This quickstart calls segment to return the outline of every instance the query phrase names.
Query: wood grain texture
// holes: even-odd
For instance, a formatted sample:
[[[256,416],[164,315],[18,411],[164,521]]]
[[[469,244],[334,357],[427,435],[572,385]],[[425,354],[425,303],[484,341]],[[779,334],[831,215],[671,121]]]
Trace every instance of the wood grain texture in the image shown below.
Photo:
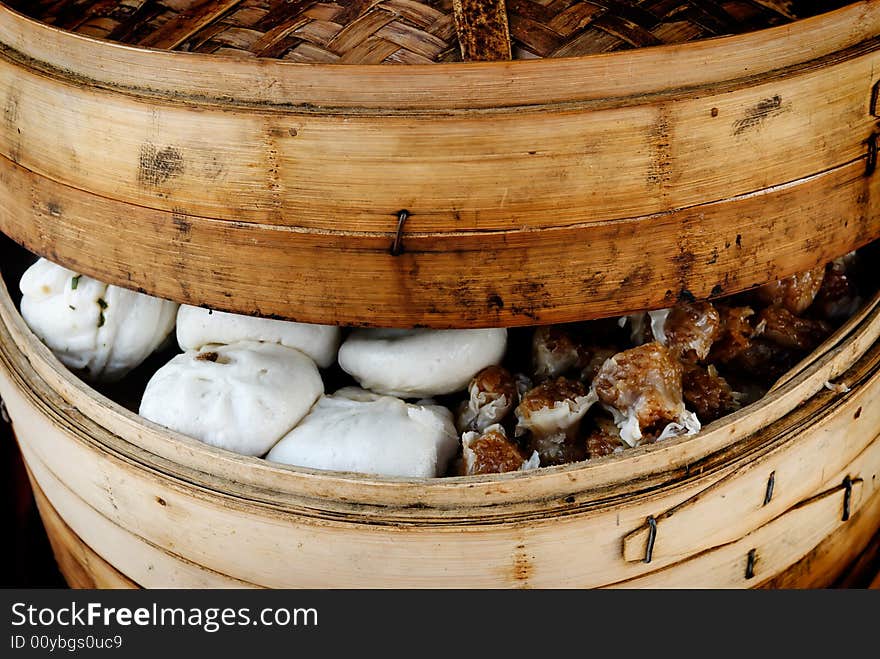
[[[845,328],[837,349],[814,355],[814,363],[764,399],[707,427],[699,436],[651,446],[599,460],[529,473],[476,478],[389,480],[278,467],[185,440],[131,416],[127,427],[118,408],[72,377],[5,310],[0,328],[0,392],[9,407],[27,462],[41,488],[71,528],[112,565],[146,588],[170,583],[229,584],[280,587],[632,587],[646,582],[687,587],[748,587],[778,576],[847,524],[841,520],[843,475],[857,481],[851,501],[853,516],[874,508],[880,464],[880,407],[874,404],[880,391],[880,308],[874,299],[871,312]],[[650,516],[681,508],[688,500],[722,517],[700,515],[673,540],[683,549],[660,552],[650,563],[625,560],[623,540]],[[762,506],[768,472],[781,474],[770,503]],[[752,578],[745,578],[744,556],[756,546],[759,558]],[[849,385],[846,393],[827,390],[822,383],[829,378]],[[160,438],[177,451],[175,461],[159,454]],[[657,548],[671,538],[661,525]],[[59,380],[50,387],[36,367]],[[684,457],[687,469],[674,469]]]
[[[880,583],[869,583],[876,570],[880,536],[876,533],[880,525],[880,495],[875,494],[863,509],[854,514],[850,524],[840,526],[804,557],[772,579],[761,582],[758,587],[766,589],[817,588],[877,588]],[[74,588],[139,588],[136,584],[91,550],[67,525],[48,501],[34,481],[34,493],[41,516],[59,564],[69,585]],[[741,559],[738,567],[743,568]]]
[[[401,67],[305,65],[277,60],[223,57],[132,48],[61,30],[27,18],[0,4],[0,42],[38,68],[63,72],[87,85],[203,104],[309,109],[317,113],[336,113],[341,109],[448,111],[458,109],[498,108],[621,99],[634,96],[694,91],[705,86],[760,76],[809,61],[815,61],[875,37],[880,29],[880,1],[863,0],[829,13],[781,26],[740,35],[647,49],[635,49],[606,55],[508,62],[431,64]]]
[[[0,129],[0,155],[57,182],[121,202],[232,222],[244,221],[327,231],[387,232],[394,229],[398,210],[409,209],[408,234],[549,228],[666,213],[790,183],[865,156],[876,121],[869,110],[872,86],[880,77],[880,29],[875,38],[845,51],[774,74],[686,93],[671,89],[662,97],[631,96],[597,105],[548,104],[528,110],[467,111],[448,114],[405,112],[327,114],[292,110],[283,112],[187,103],[102,90],[64,74],[49,76],[20,61],[0,56],[0,99],[6,99]]]
[[[780,578],[788,573],[789,566],[800,562],[807,555],[814,554],[818,546],[827,538],[846,526],[851,547],[839,547],[839,553],[832,557],[825,557],[839,569],[845,567],[850,551],[860,552],[865,546],[856,544],[859,529],[842,520],[843,491],[839,485],[795,506],[779,517],[737,539],[669,567],[617,585],[628,588],[676,588],[686,587],[719,588],[756,587],[769,577]],[[867,524],[876,529],[880,524],[880,513],[875,502],[880,496],[875,490],[871,495]],[[794,572],[789,576],[789,588],[806,587],[814,575]],[[875,457],[870,465],[852,464],[852,468],[867,466],[875,473],[880,466]],[[829,586],[834,580],[822,581],[821,586]],[[778,565],[785,565],[786,569],[780,570]]]
[[[273,57],[305,62],[416,63],[454,60],[461,50],[486,47],[487,38],[480,30],[496,33],[505,59],[512,57],[505,10],[485,0],[339,0],[324,2],[307,0],[176,0],[167,3],[153,0],[6,0],[5,4],[53,26],[83,34],[134,45],[222,55]],[[506,5],[515,29],[515,54],[521,58],[573,56],[746,32],[781,24],[839,6],[839,0],[798,4],[742,0],[732,3],[721,0],[680,0],[674,4],[659,0],[616,0],[587,2],[579,0],[513,0]],[[461,22],[463,9],[473,27],[456,30],[453,26],[453,13]],[[484,11],[490,25],[479,22]]]
[[[384,107],[343,110],[329,80],[353,75],[348,107],[364,102],[357,88],[376,81],[359,67],[336,67],[321,85],[327,96],[311,104],[299,93],[319,83],[307,77],[321,65],[288,65],[267,83],[273,90],[295,82],[302,105],[273,106],[221,94],[237,65],[217,67],[183,52],[175,56],[201,73],[175,91],[163,86],[181,70],[174,64],[158,85],[137,80],[138,62],[152,66],[158,53],[93,42],[20,19],[0,26],[0,97],[3,101],[0,141],[5,199],[4,232],[45,254],[51,247],[65,263],[95,277],[169,298],[226,310],[325,323],[391,326],[476,327],[562,322],[662,306],[687,293],[702,297],[736,291],[819,263],[880,235],[871,189],[875,177],[855,177],[877,123],[869,105],[880,62],[880,22],[874,1],[796,23],[786,34],[765,34],[759,43],[778,50],[777,68],[762,69],[770,50],[737,73],[726,66],[749,44],[718,39],[709,50],[677,51],[684,57],[711,57],[700,82],[675,81],[649,94],[642,84],[668,63],[664,46],[644,61],[628,53],[571,59],[566,66],[638,79],[629,87],[584,99],[559,78],[560,89],[527,109],[511,89],[506,101],[477,107],[468,89],[451,109],[444,100],[416,109],[395,92]],[[496,61],[455,74],[460,85],[515,73]],[[120,231],[98,233],[114,239],[129,231],[140,237],[102,246],[87,237],[97,221]],[[400,210],[408,210],[402,257],[388,255]],[[111,54],[97,81],[82,57]],[[794,37],[814,36],[815,19],[828,29],[809,49]],[[110,72],[120,57],[132,63],[127,75],[112,80]],[[9,196],[26,188],[41,188],[39,203]],[[75,57],[63,63],[45,48],[51,40]],[[827,250],[797,246],[798,233],[806,246],[820,234]],[[851,178],[838,188],[823,187],[844,170]],[[200,80],[215,87],[207,97],[193,97]],[[259,86],[264,64],[254,65],[252,85]],[[534,68],[538,81],[555,70]],[[443,76],[440,65],[423,68]]]
[[[497,61],[510,60],[512,56],[512,47],[505,0],[453,0],[454,15],[457,35],[463,61]]]
[[[440,327],[514,326],[568,321],[619,314],[629,310],[669,306],[681,296],[713,297],[728,294],[816,266],[864,244],[880,234],[878,177],[865,177],[863,159],[792,185],[659,216],[534,231],[522,230],[452,234],[405,234],[401,256],[390,255],[394,234],[323,232],[241,222],[229,223],[175,211],[167,212],[121,203],[58,184],[0,157],[0,230],[32,250],[56,262],[105,281],[177,301],[247,314],[290,318],[298,321],[373,326],[416,325]]]
[[[759,587],[767,589],[802,588],[867,588],[880,568],[880,496],[875,495],[851,520],[852,524],[843,525],[823,540],[814,550],[783,573],[761,583]]]
[[[30,479],[37,507],[59,567],[69,586],[76,589],[135,589],[139,586],[96,553],[75,534],[49,502],[31,474]]]

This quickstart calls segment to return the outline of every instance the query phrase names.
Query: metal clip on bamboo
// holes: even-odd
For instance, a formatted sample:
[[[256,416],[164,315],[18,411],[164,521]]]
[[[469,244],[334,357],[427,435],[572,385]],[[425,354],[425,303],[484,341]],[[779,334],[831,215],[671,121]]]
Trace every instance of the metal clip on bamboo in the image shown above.
[[[0,7],[0,231],[34,252],[95,278],[178,301],[242,313],[332,324],[446,327],[518,326],[571,321],[668,306],[681,297],[716,298],[812,267],[880,238],[876,163],[880,66],[880,0],[865,0],[809,17],[767,2],[691,6],[664,17],[642,3],[345,0],[334,3],[220,0],[122,3],[6,0]],[[880,298],[875,298],[759,401],[709,425],[695,438],[676,438],[588,462],[496,476],[411,480],[299,469],[224,452],[147,422],[78,380],[29,332],[5,286],[0,286],[0,383],[59,563],[73,586],[466,587],[813,586],[831,584],[880,528],[880,343]],[[846,381],[848,392],[824,389],[827,380]]]

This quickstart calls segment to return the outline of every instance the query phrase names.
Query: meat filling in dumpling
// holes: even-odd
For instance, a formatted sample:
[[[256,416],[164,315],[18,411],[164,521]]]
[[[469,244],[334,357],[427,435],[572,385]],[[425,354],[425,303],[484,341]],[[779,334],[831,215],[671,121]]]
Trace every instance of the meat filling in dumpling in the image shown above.
[[[773,306],[762,309],[758,315],[758,327],[762,337],[783,348],[806,352],[814,349],[831,333],[832,328],[826,321],[801,317],[795,315],[783,307]]]
[[[465,432],[462,438],[463,462],[463,475],[499,473],[537,468],[540,464],[538,453],[534,451],[528,459],[517,444],[508,438],[505,430],[500,424],[495,424],[488,427],[481,432]]]
[[[811,308],[819,317],[829,321],[840,321],[853,315],[862,303],[862,298],[859,292],[855,279],[851,274],[855,257],[840,257],[827,265],[821,287],[818,292]]]
[[[459,432],[471,431],[482,432],[490,426],[503,420],[511,412],[518,402],[519,398],[516,379],[511,373],[501,366],[489,366],[478,373],[471,381],[468,388],[469,399],[463,402],[456,419],[456,425]]]
[[[620,430],[615,423],[613,417],[604,413],[594,415],[590,421],[592,426],[586,436],[586,447],[588,458],[592,459],[621,452],[628,446],[621,440]]]
[[[794,314],[801,314],[811,305],[821,287],[825,272],[825,265],[763,285],[755,290],[755,296],[763,304],[782,307]]]
[[[694,362],[706,360],[712,345],[720,334],[720,314],[710,302],[683,302],[677,304],[670,309],[663,326],[664,344],[676,359],[681,361]]]
[[[534,331],[532,342],[532,366],[535,379],[540,382],[549,379],[554,379],[567,374],[572,370],[581,368],[587,357],[580,342],[569,332],[559,326],[541,326]]]
[[[728,381],[720,375],[714,365],[707,366],[685,363],[683,374],[683,397],[688,408],[694,411],[702,423],[708,423],[738,409],[741,405],[742,395],[734,391]]]
[[[581,460],[586,457],[585,446],[578,439],[580,424],[592,404],[596,402],[596,395],[580,381],[563,378],[558,378],[543,383],[525,393],[515,411],[517,419],[515,433],[517,437],[527,436],[530,448],[538,452],[542,466],[552,465]]]
[[[670,436],[695,433],[701,428],[697,417],[685,408],[682,391],[682,366],[663,345],[655,341],[619,353],[606,361],[594,381],[594,388],[599,400],[613,416],[621,432],[621,439],[631,446],[638,445],[644,439],[660,440]]]

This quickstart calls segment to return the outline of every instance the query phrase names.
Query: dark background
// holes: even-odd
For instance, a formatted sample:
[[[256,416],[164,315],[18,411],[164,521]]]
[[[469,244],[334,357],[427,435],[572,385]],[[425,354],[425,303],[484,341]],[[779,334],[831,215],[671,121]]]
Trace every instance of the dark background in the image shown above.
[[[0,419],[0,434],[2,474],[0,474],[3,484],[1,525],[6,532],[2,577],[0,587],[5,588],[65,588],[66,584],[56,565],[51,549],[36,507],[22,460],[10,426]]]

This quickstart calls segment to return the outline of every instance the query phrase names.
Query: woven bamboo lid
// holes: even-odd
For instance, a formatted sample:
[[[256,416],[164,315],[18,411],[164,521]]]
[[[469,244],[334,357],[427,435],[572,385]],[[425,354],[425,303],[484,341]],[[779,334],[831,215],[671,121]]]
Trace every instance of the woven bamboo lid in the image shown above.
[[[278,58],[298,62],[354,64],[418,64],[466,60],[522,59],[577,56],[738,34],[781,24],[844,4],[833,0],[821,2],[782,0],[397,0],[113,0],[7,0],[10,7],[59,28],[122,43],[156,49]]]
[[[519,326],[573,321],[669,306],[678,298],[726,296],[813,267],[880,237],[880,179],[875,173],[880,128],[880,0],[860,0],[829,12],[833,4],[689,1],[648,3],[551,1],[462,2],[269,2],[10,0],[31,19],[0,3],[0,230],[36,253],[101,280],[181,302],[248,314],[344,325],[454,327]]]

